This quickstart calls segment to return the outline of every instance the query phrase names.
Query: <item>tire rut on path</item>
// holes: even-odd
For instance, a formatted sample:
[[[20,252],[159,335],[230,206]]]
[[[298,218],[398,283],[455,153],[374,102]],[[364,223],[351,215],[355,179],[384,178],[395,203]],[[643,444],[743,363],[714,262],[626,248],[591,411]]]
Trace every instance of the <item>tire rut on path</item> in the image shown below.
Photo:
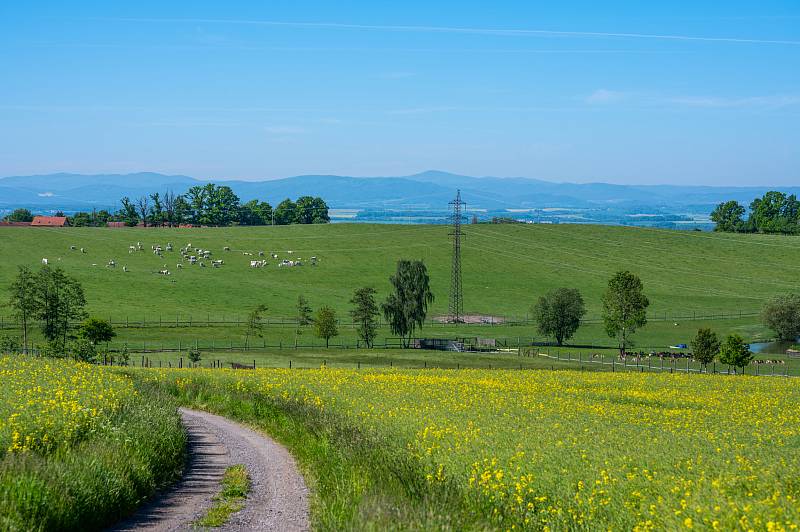
[[[220,416],[205,412],[180,408],[182,421],[187,430],[189,459],[184,477],[174,486],[140,509],[134,516],[109,530],[117,531],[147,530],[160,532],[192,529],[191,523],[203,516],[212,504],[212,498],[220,491],[220,482],[226,468],[231,465],[244,464],[251,479],[251,488],[242,510],[232,515],[228,523],[216,530],[243,531],[309,531],[308,506],[308,491],[293,459],[286,449],[264,435]]]

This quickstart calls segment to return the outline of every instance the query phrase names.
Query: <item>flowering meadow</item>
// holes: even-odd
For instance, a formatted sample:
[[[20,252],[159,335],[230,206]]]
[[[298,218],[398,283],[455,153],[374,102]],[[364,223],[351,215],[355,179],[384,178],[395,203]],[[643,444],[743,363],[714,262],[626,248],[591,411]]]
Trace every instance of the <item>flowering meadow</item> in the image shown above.
[[[136,388],[131,377],[99,367],[67,360],[0,355],[0,526],[0,530],[92,530],[113,522],[137,507],[141,500],[178,475],[183,463],[185,440],[173,400],[153,390]]]
[[[429,501],[444,493],[463,517],[436,524],[442,528],[673,530],[796,530],[800,521],[800,389],[795,379],[622,373],[475,370],[363,371],[330,369],[310,370],[167,370],[150,372],[148,378],[165,384],[173,393],[206,408],[223,410],[227,400],[229,415],[246,417],[266,403],[312,426],[334,444],[344,435],[381,452],[359,452],[365,476],[384,467],[403,483],[413,499]]]
[[[109,419],[121,406],[123,399],[136,393],[130,380],[121,375],[101,371],[87,364],[78,364],[52,359],[8,357],[0,357],[0,434],[0,455],[7,453],[21,453],[32,451],[48,452],[59,446],[68,446],[90,434]]]

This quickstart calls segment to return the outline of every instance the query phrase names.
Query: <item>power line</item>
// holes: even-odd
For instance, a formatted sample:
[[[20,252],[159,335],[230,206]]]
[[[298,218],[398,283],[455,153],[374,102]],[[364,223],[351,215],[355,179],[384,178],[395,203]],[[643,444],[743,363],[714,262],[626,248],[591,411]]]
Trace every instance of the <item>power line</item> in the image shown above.
[[[463,323],[463,297],[462,282],[461,259],[461,238],[463,235],[461,230],[462,214],[462,206],[467,205],[461,200],[460,191],[458,189],[456,198],[449,202],[453,210],[451,217],[452,229],[451,235],[453,242],[449,309],[449,321],[452,323]]]

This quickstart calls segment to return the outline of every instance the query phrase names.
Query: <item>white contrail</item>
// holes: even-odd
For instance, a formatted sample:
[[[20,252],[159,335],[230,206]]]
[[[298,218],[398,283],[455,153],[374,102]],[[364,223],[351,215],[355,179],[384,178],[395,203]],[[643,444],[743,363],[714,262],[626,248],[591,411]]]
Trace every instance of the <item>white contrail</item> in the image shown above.
[[[574,37],[600,37],[692,41],[755,44],[800,45],[800,40],[783,40],[679,35],[609,32],[568,31],[533,29],[500,29],[465,27],[398,25],[381,25],[321,22],[296,22],[261,20],[190,18],[101,18],[98,20],[133,22],[147,22],[204,23],[254,25],[282,27],[347,29],[410,32],[452,33],[516,36],[551,36]]]

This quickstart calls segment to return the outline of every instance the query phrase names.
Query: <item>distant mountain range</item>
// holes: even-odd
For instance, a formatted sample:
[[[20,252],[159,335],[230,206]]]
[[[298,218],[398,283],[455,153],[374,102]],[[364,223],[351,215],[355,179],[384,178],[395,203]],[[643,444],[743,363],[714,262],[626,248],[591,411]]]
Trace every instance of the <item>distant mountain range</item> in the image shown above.
[[[578,209],[603,209],[633,211],[652,208],[672,211],[709,212],[718,202],[734,199],[746,204],[766,191],[776,189],[800,195],[800,187],[727,187],[662,185],[648,186],[596,183],[580,184],[551,182],[528,178],[470,177],[438,171],[428,171],[415,175],[396,177],[355,177],[331,175],[306,175],[262,181],[215,181],[231,187],[243,201],[257,198],[275,204],[288,197],[293,199],[302,195],[322,196],[331,208],[356,209],[444,210],[458,188],[470,208],[501,210],[557,208]],[[46,175],[0,177],[0,208],[26,207],[36,209],[84,210],[94,208],[116,208],[124,195],[133,198],[153,192],[171,190],[180,194],[192,186],[207,182],[187,176],[150,173],[91,175],[59,173]]]

